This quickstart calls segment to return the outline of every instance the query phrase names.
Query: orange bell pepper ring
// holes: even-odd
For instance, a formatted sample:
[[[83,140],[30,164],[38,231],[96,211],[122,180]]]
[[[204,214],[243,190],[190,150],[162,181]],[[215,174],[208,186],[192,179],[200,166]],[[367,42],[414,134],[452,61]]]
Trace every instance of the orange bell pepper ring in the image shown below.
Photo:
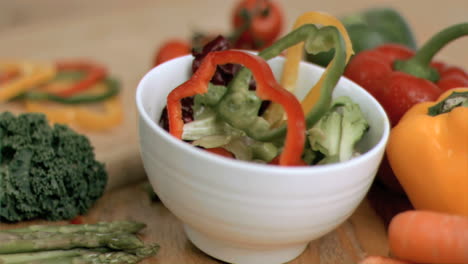
[[[0,103],[5,102],[26,91],[44,83],[52,79],[56,73],[56,68],[52,65],[29,62],[0,62],[0,70],[6,72],[0,84]]]
[[[19,72],[18,68],[14,67],[14,68],[5,69],[4,72],[0,72],[0,84],[5,83],[15,78],[19,75]]]
[[[123,108],[120,96],[115,96],[104,101],[103,104],[104,111],[96,111],[83,107],[64,105],[55,106],[47,103],[31,101],[32,100],[25,100],[26,111],[31,112],[37,112],[44,113],[50,122],[55,123],[60,123],[70,125],[75,125],[81,128],[91,131],[103,131],[119,125],[122,121],[124,117]]]
[[[258,56],[239,51],[229,50],[209,53],[202,62],[198,70],[194,73],[190,79],[170,92],[167,98],[167,107],[170,133],[177,138],[181,139],[182,136],[184,123],[182,119],[181,99],[199,94],[208,92],[208,84],[216,70],[217,65],[221,65],[230,63],[243,65],[252,71],[254,78],[257,83],[256,95],[261,99],[273,101],[283,106],[288,118],[287,123],[288,127],[283,151],[279,159],[279,164],[285,166],[295,166],[303,164],[301,158],[305,141],[305,118],[300,103],[293,94],[283,88],[277,83],[269,66],[263,59]]]

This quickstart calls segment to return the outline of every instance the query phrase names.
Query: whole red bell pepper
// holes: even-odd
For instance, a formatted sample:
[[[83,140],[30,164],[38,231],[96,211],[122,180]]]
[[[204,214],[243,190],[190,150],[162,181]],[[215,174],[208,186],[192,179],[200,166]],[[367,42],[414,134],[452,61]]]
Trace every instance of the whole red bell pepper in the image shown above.
[[[418,103],[437,99],[442,92],[452,88],[468,86],[468,74],[458,67],[448,66],[443,63],[431,61],[435,54],[448,43],[462,36],[468,35],[468,22],[452,26],[443,30],[435,35],[416,52],[404,46],[396,44],[388,44],[380,46],[375,49],[361,52],[352,58],[345,71],[345,76],[362,86],[378,100],[386,111],[390,119],[392,126],[396,125],[402,116],[409,108]]]

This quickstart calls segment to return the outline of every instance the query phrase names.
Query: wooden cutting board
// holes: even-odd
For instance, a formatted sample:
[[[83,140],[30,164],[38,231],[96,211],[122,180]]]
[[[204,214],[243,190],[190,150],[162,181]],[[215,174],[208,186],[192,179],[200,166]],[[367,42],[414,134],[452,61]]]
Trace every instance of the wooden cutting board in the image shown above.
[[[107,193],[84,218],[84,223],[94,223],[100,221],[125,220],[134,220],[143,222],[149,225],[142,231],[142,237],[145,242],[157,243],[162,247],[156,256],[140,263],[169,264],[175,263],[192,264],[209,264],[224,263],[208,256],[198,249],[189,241],[184,233],[181,222],[160,202],[152,202],[142,183],[138,183],[122,188],[116,189]],[[388,245],[384,225],[369,206],[368,201],[364,200],[352,216],[344,223],[335,230],[319,239],[312,241],[304,252],[297,258],[287,264],[355,264],[367,255],[388,255]],[[0,230],[5,229],[46,222],[32,222],[15,225],[0,224]]]

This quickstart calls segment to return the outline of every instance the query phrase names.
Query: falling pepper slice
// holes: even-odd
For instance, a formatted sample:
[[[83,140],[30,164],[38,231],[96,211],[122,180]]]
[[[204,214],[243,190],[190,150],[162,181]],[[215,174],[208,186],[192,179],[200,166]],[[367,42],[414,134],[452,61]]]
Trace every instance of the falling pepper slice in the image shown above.
[[[177,138],[181,139],[184,125],[182,120],[181,99],[198,94],[204,93],[208,91],[208,83],[216,70],[216,66],[230,63],[241,64],[251,70],[257,83],[256,95],[264,100],[269,100],[281,104],[284,108],[288,117],[288,129],[285,142],[284,149],[280,157],[279,165],[292,166],[302,164],[301,157],[305,141],[305,118],[299,102],[293,94],[284,89],[277,83],[271,70],[267,63],[258,56],[239,51],[222,51],[209,53],[202,62],[198,70],[194,73],[190,79],[173,90],[167,97],[167,107],[169,119],[169,129],[171,134]]]
[[[0,102],[4,102],[9,100],[26,91],[36,86],[46,82],[50,80],[55,76],[56,70],[53,65],[43,64],[31,62],[0,62],[0,69],[4,69],[8,72],[9,71],[18,71],[17,77],[13,78],[9,78],[5,81],[0,83]]]
[[[297,19],[294,25],[294,30],[306,24],[320,24],[326,26],[333,26],[337,28],[344,38],[346,50],[346,64],[354,52],[353,52],[351,40],[344,26],[337,18],[325,13],[312,11],[303,14]],[[288,49],[286,55],[286,60],[284,64],[283,72],[281,78],[281,85],[291,92],[294,92],[299,72],[299,66],[303,56],[304,47],[304,43],[301,42]],[[320,89],[330,72],[334,67],[334,59],[329,64],[319,80],[305,97],[302,102],[302,106],[305,113],[309,112],[317,102],[320,96],[321,89]],[[265,118],[271,123],[275,123],[279,122],[282,116],[282,110],[278,105],[272,104],[265,114]]]
[[[321,77],[322,83],[321,87],[314,87],[314,92],[318,97],[316,101],[308,111],[305,111],[307,128],[311,128],[328,108],[331,102],[333,89],[343,73],[346,66],[346,60],[352,55],[352,50],[345,40],[337,27],[330,26],[326,26],[319,28],[313,24],[305,24],[289,33],[277,41],[267,48],[261,51],[258,55],[266,60],[270,59],[281,54],[281,52],[298,44],[304,42],[303,47],[305,47],[307,53],[317,53],[335,48],[335,52],[333,62],[330,67]],[[276,104],[271,111],[271,106],[263,116],[275,129],[267,133],[263,133],[261,136],[254,133],[249,134],[252,138],[262,141],[268,141],[285,135],[286,129],[283,120],[284,113],[282,108]],[[231,82],[229,92],[234,93],[247,90],[249,86],[250,78],[250,73],[248,69],[242,68]],[[229,115],[224,117],[232,125],[238,128],[235,124],[233,120],[229,120]],[[299,67],[300,59],[298,59],[294,67]],[[330,21],[335,18],[328,15]],[[321,21],[321,23],[326,23],[326,21]]]

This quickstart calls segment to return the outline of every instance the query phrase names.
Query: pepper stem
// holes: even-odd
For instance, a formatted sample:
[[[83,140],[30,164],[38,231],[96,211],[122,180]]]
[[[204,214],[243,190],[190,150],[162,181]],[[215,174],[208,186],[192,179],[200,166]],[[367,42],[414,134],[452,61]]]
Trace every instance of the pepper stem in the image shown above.
[[[433,106],[428,109],[428,114],[431,116],[436,116],[442,114],[447,113],[453,110],[454,108],[459,107],[468,107],[468,92],[454,92],[444,99],[444,100]]]
[[[421,47],[411,59],[407,60],[396,60],[393,66],[395,70],[404,72],[420,78],[423,78],[435,82],[440,78],[439,74],[430,64],[435,54],[439,51],[446,45],[452,41],[468,34],[468,23],[461,23],[449,27],[441,31],[435,35]]]

